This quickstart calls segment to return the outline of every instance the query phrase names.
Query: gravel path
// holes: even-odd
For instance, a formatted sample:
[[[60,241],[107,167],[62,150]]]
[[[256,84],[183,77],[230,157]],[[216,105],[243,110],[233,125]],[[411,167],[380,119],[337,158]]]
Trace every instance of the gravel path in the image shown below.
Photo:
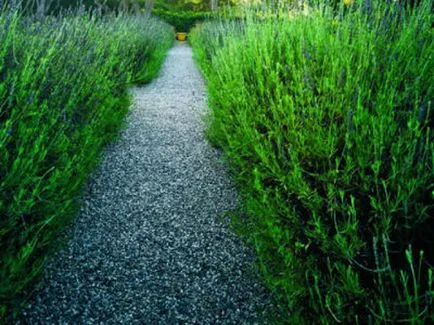
[[[93,174],[79,217],[69,231],[70,241],[67,248],[57,254],[45,272],[45,283],[23,313],[23,323],[39,324],[264,324],[269,304],[263,287],[252,271],[252,255],[222,221],[221,214],[236,207],[236,195],[219,160],[219,153],[204,140],[202,119],[206,106],[204,82],[193,62],[191,47],[178,43],[169,53],[160,77],[147,87],[134,89],[135,103],[120,141],[108,147],[101,168]]]

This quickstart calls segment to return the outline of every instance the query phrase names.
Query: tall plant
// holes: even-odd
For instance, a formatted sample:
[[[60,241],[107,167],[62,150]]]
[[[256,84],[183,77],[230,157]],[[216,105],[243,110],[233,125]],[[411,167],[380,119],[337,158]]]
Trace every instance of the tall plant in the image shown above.
[[[190,36],[196,56],[208,80],[211,107],[209,135],[211,140],[225,150],[243,194],[246,216],[239,218],[256,250],[260,266],[267,284],[287,306],[292,323],[333,323],[363,324],[402,323],[421,324],[434,321],[432,303],[434,254],[432,248],[434,201],[433,85],[434,53],[432,1],[426,0],[414,9],[395,2],[354,1],[351,5],[340,4],[339,9],[319,3],[297,12],[283,8],[276,12],[262,11],[248,14],[242,21],[205,24]]]
[[[72,218],[79,204],[80,194],[91,170],[97,165],[103,145],[115,137],[128,110],[130,101],[127,89],[133,83],[147,82],[155,76],[173,39],[172,30],[168,25],[150,17],[119,15],[99,16],[95,13],[79,12],[59,17],[25,17],[17,10],[8,8],[0,12],[0,121],[0,319],[4,319],[19,307],[24,293],[29,291],[59,241],[59,233]]]

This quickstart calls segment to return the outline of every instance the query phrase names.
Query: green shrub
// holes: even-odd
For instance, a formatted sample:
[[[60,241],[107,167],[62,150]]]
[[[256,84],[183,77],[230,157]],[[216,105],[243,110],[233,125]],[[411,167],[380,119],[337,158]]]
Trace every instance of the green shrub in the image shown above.
[[[198,23],[202,22],[212,17],[213,14],[209,12],[180,11],[174,11],[166,10],[159,8],[155,8],[152,12],[156,16],[165,21],[174,27],[177,32],[189,32],[191,28]]]
[[[78,206],[78,199],[90,172],[97,165],[103,145],[115,137],[129,108],[128,86],[132,83],[147,82],[156,75],[173,38],[173,32],[169,26],[153,18],[119,16],[112,15],[101,17],[85,13],[55,18],[47,17],[43,21],[21,16],[17,10],[8,9],[0,11],[0,118],[0,319],[19,306],[21,295],[39,275],[48,257],[56,246],[58,233],[71,219]]]
[[[255,248],[264,279],[276,296],[288,305],[290,324],[324,324],[434,323],[432,302],[434,253],[432,249],[434,205],[434,148],[433,139],[434,41],[432,1],[426,0],[413,10],[403,7],[397,2],[356,1],[354,5],[336,11],[324,5],[312,7],[302,15],[280,12],[279,19],[260,18],[258,14],[250,14],[241,22],[222,22],[205,24],[191,33],[191,40],[195,55],[207,79],[210,96],[209,137],[217,145],[223,148],[234,171],[244,197],[246,216],[240,218]]]

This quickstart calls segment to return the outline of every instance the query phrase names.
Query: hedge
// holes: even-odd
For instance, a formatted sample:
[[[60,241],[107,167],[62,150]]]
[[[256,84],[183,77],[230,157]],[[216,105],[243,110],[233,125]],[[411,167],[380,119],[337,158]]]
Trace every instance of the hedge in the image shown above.
[[[143,83],[152,79],[157,73],[173,38],[173,31],[168,25],[153,18],[108,15],[101,17],[93,13],[80,12],[60,17],[46,17],[40,20],[22,16],[18,10],[7,8],[0,11],[0,138],[0,318],[5,319],[18,309],[26,292],[30,292],[33,284],[37,281],[46,261],[60,242],[59,232],[67,225],[75,214],[80,202],[80,195],[91,171],[98,163],[104,145],[115,138],[129,107],[130,99],[127,88],[133,83]]]
[[[243,196],[243,210],[236,222],[247,235],[256,252],[264,280],[277,298],[287,307],[289,324],[365,324],[402,323],[421,324],[434,322],[432,302],[434,297],[433,280],[434,252],[432,248],[434,207],[434,145],[433,140],[434,54],[432,1],[425,0],[413,9],[405,7],[399,2],[378,2],[356,1],[349,7],[341,6],[339,11],[320,3],[298,12],[280,12],[279,16],[251,13],[239,22],[222,21],[203,25],[193,31],[190,38],[198,61],[207,80],[210,97],[209,137],[214,144],[223,148]]]

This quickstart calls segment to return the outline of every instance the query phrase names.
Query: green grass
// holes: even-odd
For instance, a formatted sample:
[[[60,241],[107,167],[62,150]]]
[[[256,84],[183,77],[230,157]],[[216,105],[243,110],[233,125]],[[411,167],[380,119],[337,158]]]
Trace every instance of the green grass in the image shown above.
[[[272,12],[248,12],[243,19],[207,23],[193,31],[190,38],[196,57],[208,82],[210,98],[209,139],[224,150],[244,198],[246,216],[241,221],[256,251],[259,264],[266,283],[277,298],[287,306],[289,324],[368,324],[399,323],[420,324],[434,322],[432,302],[434,297],[433,281],[434,151],[433,137],[434,43],[432,1],[424,0],[413,11],[397,2],[356,1],[351,7],[332,8],[318,4],[301,14],[282,8]]]
[[[0,125],[0,319],[5,320],[18,310],[25,294],[30,292],[48,258],[59,243],[58,234],[70,221],[77,210],[80,194],[92,170],[98,163],[104,145],[115,138],[129,107],[128,87],[134,83],[146,83],[156,76],[173,39],[173,29],[154,18],[122,15],[99,16],[95,13],[78,12],[60,17],[46,17],[41,20],[22,16],[19,11],[6,7],[0,13]]]

